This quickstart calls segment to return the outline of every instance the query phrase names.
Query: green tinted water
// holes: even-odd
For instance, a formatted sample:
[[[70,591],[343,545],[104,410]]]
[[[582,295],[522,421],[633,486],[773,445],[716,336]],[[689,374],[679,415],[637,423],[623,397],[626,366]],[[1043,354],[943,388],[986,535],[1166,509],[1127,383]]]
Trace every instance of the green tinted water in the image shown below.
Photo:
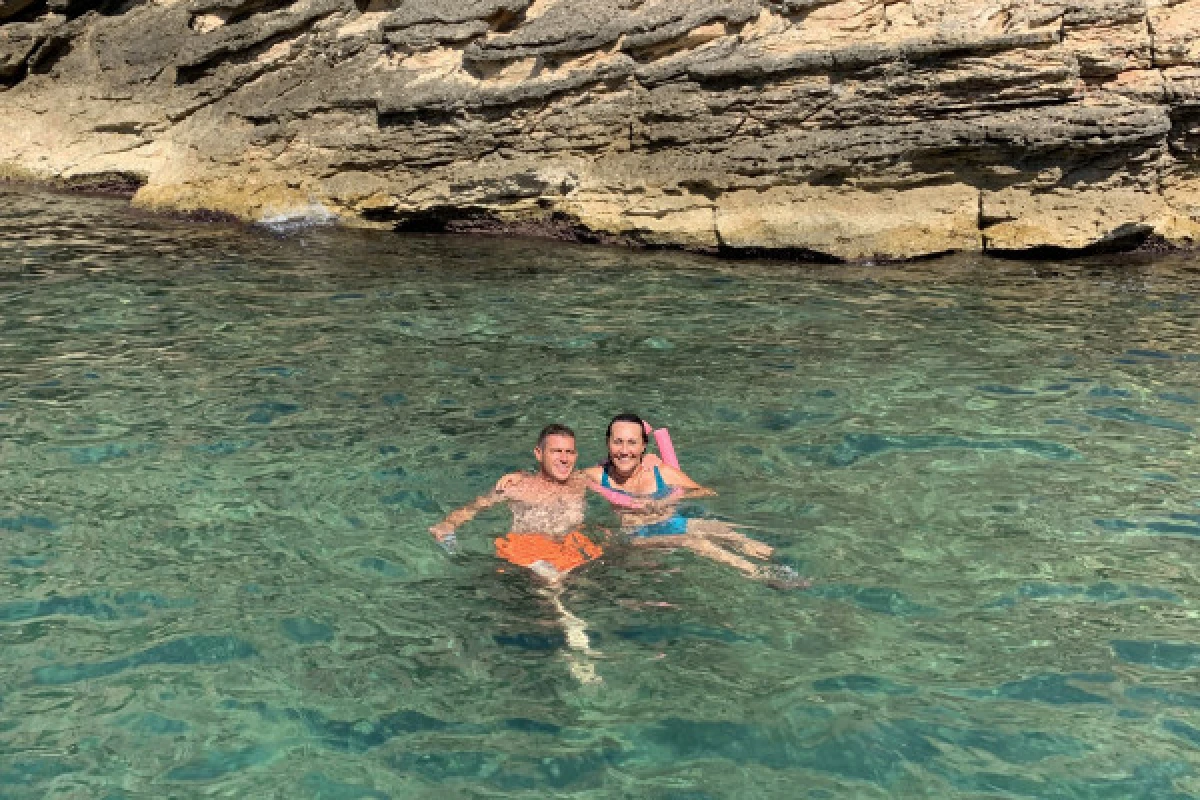
[[[282,797],[985,798],[1176,798],[1200,796],[1200,588],[1200,476],[1195,428],[1200,389],[1200,263],[1194,258],[1036,265],[965,258],[897,269],[815,269],[526,242],[376,236],[315,229],[283,235],[135,216],[114,202],[7,191],[0,214],[0,454],[0,797]],[[498,509],[460,531],[466,554],[450,560],[431,543],[426,527],[529,459],[533,435],[550,420],[576,427],[584,464],[599,460],[607,417],[627,409],[671,427],[685,469],[722,493],[703,512],[747,524],[817,584],[808,592],[779,593],[690,554],[617,550],[573,578],[563,603],[589,626],[601,686],[582,686],[571,677],[554,614],[520,573],[498,573],[490,542],[506,523]],[[597,505],[596,526],[614,521]]]

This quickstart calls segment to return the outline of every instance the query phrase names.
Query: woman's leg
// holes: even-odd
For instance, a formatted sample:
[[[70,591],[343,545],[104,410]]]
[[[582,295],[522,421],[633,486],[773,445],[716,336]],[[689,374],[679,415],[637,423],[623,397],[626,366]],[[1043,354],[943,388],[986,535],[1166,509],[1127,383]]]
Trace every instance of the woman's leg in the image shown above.
[[[761,559],[768,559],[773,553],[775,549],[764,543],[747,536],[723,521],[711,519],[689,519],[688,524],[688,533],[707,538],[714,539],[733,547],[742,553],[751,557]]]
[[[705,520],[690,520],[688,533],[683,535],[661,536],[634,539],[634,546],[641,547],[675,548],[682,547],[711,560],[731,566],[750,578],[762,581],[776,588],[790,589],[795,588],[806,588],[811,583],[797,574],[794,569],[785,565],[767,564],[757,564],[718,545],[713,539],[729,538],[720,535],[721,529],[717,536],[692,532],[692,525],[697,522],[716,523],[734,534],[734,541],[745,540],[766,549],[767,554],[773,551],[769,546],[738,533],[719,521]],[[710,531],[712,527],[702,526]],[[752,548],[762,553],[762,549]]]
[[[753,576],[758,566],[736,554],[724,549],[704,535],[693,533],[691,529],[692,519],[689,523],[689,530],[687,534],[644,537],[634,537],[631,542],[635,547],[644,548],[669,549],[684,548],[704,557],[731,566],[748,575]]]
[[[681,545],[697,554],[715,561],[731,566],[750,577],[757,577],[759,569],[758,565],[719,546],[708,538],[697,535],[689,535],[682,538]]]

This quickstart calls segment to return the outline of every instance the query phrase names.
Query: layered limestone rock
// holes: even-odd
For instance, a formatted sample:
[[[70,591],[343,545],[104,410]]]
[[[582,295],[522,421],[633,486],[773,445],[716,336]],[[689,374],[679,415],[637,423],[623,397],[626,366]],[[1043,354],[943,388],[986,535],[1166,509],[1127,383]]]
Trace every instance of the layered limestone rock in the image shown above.
[[[134,203],[153,209],[222,211],[249,220],[319,213],[356,225],[413,230],[510,230],[733,253],[779,251],[831,260],[916,257],[956,250],[1018,251],[1136,246],[1151,237],[1186,246],[1200,238],[1200,0],[0,0],[0,176],[135,190]]]

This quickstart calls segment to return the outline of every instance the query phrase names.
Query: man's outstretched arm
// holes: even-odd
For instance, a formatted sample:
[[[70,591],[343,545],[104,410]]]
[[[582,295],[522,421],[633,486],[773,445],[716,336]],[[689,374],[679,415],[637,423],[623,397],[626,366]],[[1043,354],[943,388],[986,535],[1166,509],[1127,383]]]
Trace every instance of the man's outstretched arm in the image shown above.
[[[453,543],[446,540],[453,540],[456,528],[472,519],[481,511],[507,500],[506,490],[514,485],[519,476],[515,475],[505,475],[490,492],[481,495],[469,503],[451,512],[440,522],[430,527],[430,531],[438,542],[445,546]]]

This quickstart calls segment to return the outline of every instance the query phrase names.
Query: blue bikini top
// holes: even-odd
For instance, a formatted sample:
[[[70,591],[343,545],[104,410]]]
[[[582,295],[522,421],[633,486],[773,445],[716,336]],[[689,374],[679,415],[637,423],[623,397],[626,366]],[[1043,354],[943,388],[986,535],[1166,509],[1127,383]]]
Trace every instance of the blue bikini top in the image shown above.
[[[653,469],[656,484],[654,492],[649,495],[637,495],[615,487],[611,484],[607,470],[607,466],[602,472],[601,485],[606,488],[632,497],[643,497],[648,496],[653,499],[663,499],[670,495],[672,491],[672,487],[667,484],[663,478],[658,467],[656,465]]]

